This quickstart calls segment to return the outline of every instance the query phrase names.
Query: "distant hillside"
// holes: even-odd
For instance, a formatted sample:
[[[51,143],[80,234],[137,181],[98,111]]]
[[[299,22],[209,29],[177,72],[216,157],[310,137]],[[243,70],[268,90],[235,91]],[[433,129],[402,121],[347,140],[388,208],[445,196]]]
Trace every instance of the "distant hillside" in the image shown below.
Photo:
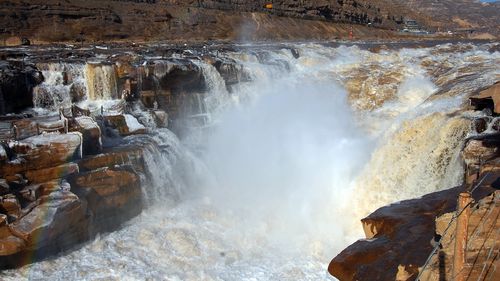
[[[88,41],[105,41],[128,40],[140,41],[163,40],[197,40],[280,39],[327,39],[347,37],[351,28],[342,24],[356,24],[354,31],[357,37],[368,38],[385,38],[393,36],[390,32],[367,27],[368,23],[377,28],[389,28],[394,25],[382,18],[381,9],[367,1],[353,0],[308,1],[294,0],[269,1],[259,0],[253,1],[231,0],[52,0],[1,0],[0,5],[0,38],[19,37],[26,37],[39,42],[54,42],[83,40]],[[270,2],[274,3],[272,7],[266,7]]]
[[[477,0],[387,0],[392,5],[396,4],[405,16],[413,17],[419,19],[432,28],[442,30],[473,29],[477,32],[486,32],[498,36],[500,35],[500,2],[484,3]]]
[[[274,39],[279,40],[286,39],[290,40],[311,39],[321,40],[348,37],[352,25],[355,38],[391,38],[405,36],[392,32],[402,28],[403,19],[410,18],[415,19],[432,29],[441,29],[472,28],[498,35],[498,8],[500,4],[481,4],[472,0],[416,1],[390,0],[274,0],[257,0],[253,1],[239,0],[1,0],[0,5],[0,44],[15,44],[20,38],[25,37],[36,42],[74,42],[78,41],[93,42],[122,41],[156,41],[161,40],[180,41],[231,40],[249,39],[254,40]]]

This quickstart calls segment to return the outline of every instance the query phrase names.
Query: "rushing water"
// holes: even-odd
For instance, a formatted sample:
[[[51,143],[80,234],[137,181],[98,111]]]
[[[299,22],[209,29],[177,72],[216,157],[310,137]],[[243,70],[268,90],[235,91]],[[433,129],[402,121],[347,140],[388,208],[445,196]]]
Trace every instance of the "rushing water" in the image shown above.
[[[289,49],[230,52],[223,54],[241,64],[252,80],[231,85],[228,92],[223,79],[212,65],[197,61],[208,84],[207,91],[203,96],[201,113],[208,115],[206,128],[193,128],[181,141],[169,131],[159,131],[151,136],[151,142],[167,148],[147,147],[145,159],[153,183],[144,193],[151,206],[120,230],[100,237],[79,249],[56,258],[1,273],[2,279],[91,280],[330,280],[326,270],[328,262],[348,244],[363,236],[359,219],[381,206],[459,184],[463,178],[458,154],[463,140],[470,130],[469,113],[458,112],[471,92],[494,83],[499,77],[500,53],[488,51],[489,45],[443,45],[431,48],[370,51],[344,46],[334,48],[313,44],[295,45],[301,56],[296,60]],[[117,92],[111,79],[100,87],[87,88],[89,99],[112,98]],[[107,68],[100,68],[98,77],[104,77]],[[202,148],[194,152],[189,150],[193,147]]]

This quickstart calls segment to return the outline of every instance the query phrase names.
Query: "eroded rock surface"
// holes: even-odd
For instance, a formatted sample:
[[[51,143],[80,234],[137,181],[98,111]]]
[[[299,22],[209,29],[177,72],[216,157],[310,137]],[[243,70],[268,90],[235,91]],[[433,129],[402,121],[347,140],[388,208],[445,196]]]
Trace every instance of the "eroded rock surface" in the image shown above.
[[[100,153],[102,151],[102,147],[101,130],[99,126],[95,120],[90,117],[84,116],[74,118],[74,125],[72,130],[77,131],[81,133],[83,138],[82,141],[82,146],[83,154],[88,155],[92,155]]]
[[[130,169],[124,168],[104,168],[84,173],[78,175],[72,179],[73,187],[74,192],[87,201],[88,205],[88,210],[92,218],[93,226],[99,230],[113,230],[122,223],[139,214],[142,209],[142,197],[139,176]]]
[[[332,275],[343,281],[352,280],[415,280],[419,272],[419,268],[423,266],[433,247],[435,232],[435,217],[456,210],[456,201],[459,193],[464,191],[464,187],[458,187],[430,194],[418,199],[404,201],[381,208],[362,220],[363,227],[366,234],[366,239],[357,241],[343,251],[332,260],[328,269]],[[474,192],[474,198],[481,198],[495,191],[488,187],[482,187]]]
[[[63,1],[48,0],[44,1],[38,0],[28,2],[17,0],[10,0],[0,3],[0,21],[2,28],[0,35],[5,45],[21,45],[24,37],[33,43],[44,42],[89,42],[119,40],[188,40],[192,41],[211,40],[236,40],[257,38],[264,39],[277,39],[284,38],[293,39],[332,38],[342,33],[347,37],[348,29],[345,23],[357,24],[354,28],[358,34],[368,37],[396,35],[388,29],[401,24],[401,11],[393,12],[394,17],[386,17],[384,9],[389,3],[374,3],[362,0],[354,1],[308,1],[300,3],[294,0],[274,2],[273,8],[269,9],[264,6],[271,1],[214,1],[168,0],[146,1],[102,1],[93,0],[83,1],[79,0]],[[241,26],[249,26],[249,34],[241,34]],[[381,29],[366,27],[369,22],[374,26],[387,28]]]
[[[73,132],[34,135],[18,141],[13,140],[2,146],[2,155],[0,162],[0,268],[16,267],[71,248],[91,238],[100,232],[113,230],[120,227],[122,223],[139,214],[143,208],[140,174],[145,172],[141,148],[121,145],[122,140],[119,135],[114,148],[103,148],[101,128],[94,118],[86,116],[80,116],[72,119],[69,125]],[[144,127],[133,117],[132,124],[125,115],[121,115],[126,129],[126,134],[146,132]]]
[[[10,148],[17,157],[10,161],[0,167],[0,176],[14,175],[31,170],[42,169],[64,164],[72,160],[81,158],[81,152],[82,136],[78,133],[70,133],[66,134],[47,134],[28,138],[22,141],[15,141],[10,143]]]

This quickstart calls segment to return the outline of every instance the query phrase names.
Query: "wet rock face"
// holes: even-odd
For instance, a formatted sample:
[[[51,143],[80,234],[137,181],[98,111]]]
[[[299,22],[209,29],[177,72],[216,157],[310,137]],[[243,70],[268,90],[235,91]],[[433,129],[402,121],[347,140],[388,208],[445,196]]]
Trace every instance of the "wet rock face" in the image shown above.
[[[16,267],[60,252],[89,239],[100,232],[115,230],[124,222],[139,214],[143,210],[141,184],[138,173],[145,172],[141,149],[124,147],[105,153],[80,160],[81,172],[77,163],[69,163],[37,170],[28,170],[1,180],[4,195],[0,196],[0,268]]]
[[[87,157],[79,161],[78,163],[81,172],[86,172],[106,167],[111,168],[117,165],[123,165],[127,164],[132,166],[134,170],[143,173],[144,171],[144,165],[142,156],[142,152],[141,148],[137,147],[127,146],[121,147],[116,147],[109,149],[103,153],[91,157]]]
[[[7,256],[10,256],[20,252],[25,246],[25,241],[13,235],[7,223],[7,219],[6,215],[1,214],[0,217],[0,260]],[[2,262],[0,262],[0,266],[4,267],[3,266]]]
[[[117,130],[121,136],[125,136],[137,134],[142,134],[146,133],[146,128],[141,124],[133,116],[128,114],[122,115],[115,115],[105,116],[104,118],[108,127],[113,128]]]
[[[79,158],[82,138],[78,132],[68,134],[51,134],[30,137],[22,141],[11,142],[6,148],[11,156],[0,159],[0,175],[3,194],[0,198],[0,216],[2,221],[0,225],[0,268],[18,266],[30,260],[23,259],[28,256],[37,258],[60,251],[84,240],[87,235],[87,220],[85,212],[86,208],[81,202],[78,197],[69,191],[69,186],[63,179],[69,175],[78,172],[78,165],[69,161]]]
[[[85,207],[76,195],[68,191],[60,190],[40,198],[32,209],[20,219],[9,225],[3,228],[3,233],[0,233],[0,242],[4,247],[0,252],[0,268],[15,267],[60,251],[88,239],[88,221],[85,212]],[[27,260],[26,257],[32,257]]]
[[[26,244],[25,251],[31,251],[48,247],[56,249],[65,245],[70,245],[83,238],[89,232],[85,230],[86,222],[85,209],[78,197],[74,194],[68,191],[61,190],[39,198],[39,204],[20,220],[17,221],[10,226],[11,231],[18,237],[22,238]]]
[[[130,169],[124,167],[120,168],[104,168],[80,174],[72,179],[74,192],[86,200],[88,207],[88,211],[92,219],[92,225],[97,232],[102,231],[108,231],[116,229],[119,225],[140,213],[142,209],[142,199],[140,183],[138,175]]]
[[[77,164],[73,163],[68,163],[57,166],[43,169],[35,170],[29,170],[25,172],[25,176],[28,181],[29,182],[34,184],[39,183],[47,182],[53,180],[59,179],[60,178],[64,178],[74,173],[78,173],[79,169]]]
[[[54,167],[65,164],[72,160],[81,158],[81,149],[82,136],[78,133],[70,133],[68,134],[50,134],[31,137],[22,141],[13,142],[9,145],[11,150],[16,156],[16,158],[0,166],[0,177],[7,177],[25,173],[31,171]]]
[[[457,195],[464,190],[463,186],[430,194],[418,199],[404,201],[385,207],[381,208],[362,220],[367,239],[358,241],[347,248],[331,261],[328,269],[331,274],[340,280],[415,280],[418,274],[419,269],[425,262],[433,247],[431,242],[434,238],[436,217],[455,210]],[[489,187],[485,186],[478,189],[474,194],[474,198],[481,198],[494,191]]]
[[[102,147],[101,130],[98,124],[90,117],[83,116],[81,117],[76,117],[74,120],[74,125],[72,129],[73,131],[77,131],[81,133],[83,138],[82,143],[83,154],[88,155],[92,155],[100,153],[102,151]]]
[[[470,98],[470,102],[473,107],[477,110],[481,110],[489,112],[491,116],[491,114],[496,114],[496,115],[500,114],[500,81],[491,86],[485,89],[478,94]]]
[[[21,208],[20,204],[18,200],[15,195],[9,194],[1,197],[0,198],[0,212],[8,216],[7,217],[8,221],[13,221],[19,218],[21,214]]]
[[[230,86],[238,83],[243,82],[251,81],[250,75],[244,70],[242,65],[237,64],[234,60],[222,58],[223,59],[218,59],[213,62],[213,64],[224,80],[226,84],[229,88]]]
[[[35,68],[31,66],[24,67],[18,66],[4,62],[0,63],[0,116],[9,113],[16,113],[33,106],[33,88],[43,81],[43,75]]]
[[[495,157],[499,154],[498,144],[500,143],[497,139],[495,142],[493,138],[477,138],[469,140],[466,145],[462,153],[464,160],[467,165],[476,164],[480,164],[480,163],[491,159]]]
[[[66,250],[95,236],[99,232],[116,230],[124,222],[139,214],[143,208],[141,184],[139,173],[145,173],[143,156],[141,147],[120,146],[103,149],[101,128],[93,118],[86,116],[80,116],[70,119],[68,133],[48,133],[39,135],[36,131],[31,134],[23,133],[17,135],[21,140],[2,143],[0,153],[0,269],[20,266]],[[145,129],[132,115],[122,114],[120,119],[124,128],[124,135],[146,133]],[[30,120],[22,120],[31,125],[34,121]],[[166,116],[159,111],[158,118]],[[19,130],[26,131],[29,126]]]
[[[500,154],[500,133],[487,133],[470,138],[467,142],[462,152],[462,158],[465,164],[465,180],[467,184],[471,184],[483,175],[485,170],[491,169],[495,169],[495,164]]]
[[[159,69],[157,75],[161,86],[165,89],[169,88],[176,92],[203,92],[206,88],[206,84],[201,70],[199,66],[195,64],[190,60],[184,59],[176,59],[167,61],[166,70],[163,74]]]

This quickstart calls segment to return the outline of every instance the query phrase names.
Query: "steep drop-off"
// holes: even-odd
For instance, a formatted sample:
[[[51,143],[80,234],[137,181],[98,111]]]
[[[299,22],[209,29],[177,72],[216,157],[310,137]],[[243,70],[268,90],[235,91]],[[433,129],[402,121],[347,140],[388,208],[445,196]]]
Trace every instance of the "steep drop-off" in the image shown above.
[[[461,111],[468,96],[498,81],[498,44],[446,44],[417,48],[402,48],[400,44],[361,44],[356,46],[305,44],[224,45],[176,48],[163,45],[116,45],[80,48],[66,46],[56,49],[61,59],[53,60],[54,46],[42,46],[7,49],[8,66],[22,62],[44,80],[18,90],[36,107],[24,104],[23,115],[2,116],[2,138],[9,139],[0,149],[2,200],[3,266],[20,265],[11,255],[41,253],[50,247],[57,252],[104,231],[118,229],[62,256],[14,270],[1,271],[0,276],[6,280],[16,280],[25,276],[63,280],[77,272],[83,279],[166,278],[186,280],[213,279],[249,280],[253,278],[287,280],[316,280],[325,278],[327,264],[335,254],[361,236],[360,219],[381,206],[458,185],[465,179],[459,155],[466,135],[475,132],[471,125],[488,118],[486,130],[498,131],[497,119],[485,113]],[[56,157],[53,163],[47,160],[51,150]],[[62,222],[71,227],[65,237]],[[67,150],[57,144],[66,138]],[[62,107],[63,119],[54,113]],[[422,213],[430,210],[422,204]],[[380,219],[372,216],[375,225]],[[383,273],[393,274],[394,268]]]

